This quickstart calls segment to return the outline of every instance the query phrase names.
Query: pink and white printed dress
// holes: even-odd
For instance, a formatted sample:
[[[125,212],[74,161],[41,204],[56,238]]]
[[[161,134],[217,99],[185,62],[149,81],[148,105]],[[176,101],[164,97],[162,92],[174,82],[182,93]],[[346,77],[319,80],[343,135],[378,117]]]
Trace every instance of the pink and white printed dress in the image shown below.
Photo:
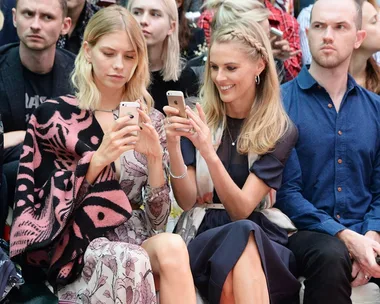
[[[92,111],[78,109],[76,97],[67,96],[47,101],[36,110],[29,123],[24,143],[17,180],[13,221],[10,244],[11,257],[20,256],[24,258],[26,263],[45,269],[50,284],[58,289],[59,299],[79,303],[156,303],[155,288],[149,259],[146,253],[140,246],[144,240],[164,229],[170,212],[169,186],[167,181],[161,188],[151,188],[148,183],[148,173],[146,157],[134,151],[129,151],[121,156],[121,177],[117,181],[114,164],[107,166],[91,186],[86,182],[85,177],[92,156],[101,144],[103,132]],[[150,114],[152,122],[158,132],[163,150],[166,151],[166,140],[162,114],[153,108]],[[131,203],[142,207],[132,211]],[[163,159],[164,166],[168,159],[166,152]]]

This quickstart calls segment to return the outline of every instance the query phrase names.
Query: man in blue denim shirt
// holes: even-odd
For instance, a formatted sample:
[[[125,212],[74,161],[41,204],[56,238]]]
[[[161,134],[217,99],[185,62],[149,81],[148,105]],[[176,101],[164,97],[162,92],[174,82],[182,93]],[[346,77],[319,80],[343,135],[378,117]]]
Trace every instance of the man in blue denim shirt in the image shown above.
[[[311,25],[308,31],[308,39],[313,60],[308,71],[305,66],[296,79],[282,87],[284,103],[287,111],[299,130],[299,137],[296,147],[286,165],[283,178],[284,183],[278,193],[276,205],[291,218],[300,231],[289,238],[289,247],[295,254],[301,275],[305,276],[305,303],[350,303],[351,287],[366,284],[371,277],[380,278],[380,268],[377,264],[375,258],[380,252],[380,148],[380,97],[358,86],[352,77],[348,76],[348,67],[353,49],[359,47],[365,36],[365,32],[360,30],[361,24],[361,6],[358,0],[318,0],[314,6],[311,16]]]

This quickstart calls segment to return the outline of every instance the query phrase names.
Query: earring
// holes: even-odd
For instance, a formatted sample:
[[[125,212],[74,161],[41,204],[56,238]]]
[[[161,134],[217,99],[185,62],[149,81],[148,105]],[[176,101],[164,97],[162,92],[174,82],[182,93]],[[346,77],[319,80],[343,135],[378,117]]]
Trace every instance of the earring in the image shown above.
[[[255,77],[255,81],[257,85],[259,85],[261,80],[260,79],[260,75],[256,75]]]

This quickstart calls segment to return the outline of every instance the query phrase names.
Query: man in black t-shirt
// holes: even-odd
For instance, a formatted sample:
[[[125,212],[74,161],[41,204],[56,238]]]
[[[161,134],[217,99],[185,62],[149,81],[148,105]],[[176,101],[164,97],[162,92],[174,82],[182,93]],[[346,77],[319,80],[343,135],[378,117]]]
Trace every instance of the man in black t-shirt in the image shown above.
[[[14,26],[20,39],[20,43],[6,45],[0,48],[0,110],[4,126],[4,158],[3,171],[6,177],[8,186],[8,203],[13,206],[13,195],[18,166],[18,161],[28,121],[34,110],[47,99],[62,95],[73,93],[69,78],[74,65],[75,56],[71,53],[64,50],[56,49],[56,44],[59,36],[67,34],[72,21],[67,17],[67,0],[16,0],[16,7],[12,9]]]

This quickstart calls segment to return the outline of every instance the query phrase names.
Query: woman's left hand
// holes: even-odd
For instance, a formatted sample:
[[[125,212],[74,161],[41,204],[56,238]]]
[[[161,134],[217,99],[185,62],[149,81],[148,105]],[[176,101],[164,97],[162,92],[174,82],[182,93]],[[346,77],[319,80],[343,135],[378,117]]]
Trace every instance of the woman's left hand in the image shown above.
[[[138,139],[135,146],[135,151],[145,155],[148,159],[149,157],[156,158],[162,158],[163,151],[160,142],[159,136],[154,126],[152,125],[150,117],[143,111],[139,109],[138,111],[140,116],[140,121],[141,121],[139,134]]]
[[[198,109],[199,116],[187,106],[186,112],[193,128],[193,132],[188,132],[185,136],[190,139],[193,144],[200,153],[205,160],[211,156],[215,155],[215,151],[212,144],[211,136],[211,132],[207,124],[205,114],[200,104],[198,102],[196,105],[197,111]]]

